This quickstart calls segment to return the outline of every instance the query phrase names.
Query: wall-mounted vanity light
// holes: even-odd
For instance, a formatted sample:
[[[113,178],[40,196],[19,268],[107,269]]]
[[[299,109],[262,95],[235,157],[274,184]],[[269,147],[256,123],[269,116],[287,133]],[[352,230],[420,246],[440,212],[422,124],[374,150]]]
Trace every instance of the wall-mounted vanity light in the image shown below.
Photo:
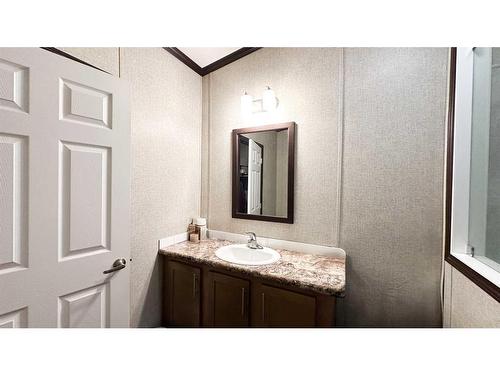
[[[253,113],[266,112],[272,112],[278,107],[279,101],[274,92],[268,85],[265,89],[262,95],[262,99],[255,99],[245,91],[241,98],[241,111],[243,116],[247,116]]]

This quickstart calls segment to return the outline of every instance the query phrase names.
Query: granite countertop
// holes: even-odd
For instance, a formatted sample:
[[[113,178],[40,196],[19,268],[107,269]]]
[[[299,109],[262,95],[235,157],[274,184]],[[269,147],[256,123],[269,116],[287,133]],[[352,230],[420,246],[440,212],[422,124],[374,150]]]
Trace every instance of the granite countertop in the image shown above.
[[[273,264],[258,266],[249,266],[230,263],[218,258],[214,253],[218,248],[235,243],[227,240],[208,239],[195,243],[187,241],[165,247],[159,250],[160,254],[181,260],[195,262],[219,268],[251,275],[283,284],[325,294],[343,297],[345,292],[345,257],[338,257],[323,256],[278,249],[274,249],[281,254],[280,260]]]

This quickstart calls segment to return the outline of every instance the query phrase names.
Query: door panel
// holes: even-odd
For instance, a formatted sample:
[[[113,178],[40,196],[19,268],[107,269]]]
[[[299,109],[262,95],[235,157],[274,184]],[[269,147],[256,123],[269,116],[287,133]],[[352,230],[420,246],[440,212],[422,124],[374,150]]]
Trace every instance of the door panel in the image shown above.
[[[28,112],[29,100],[29,68],[0,58],[0,107],[11,110],[23,112]]]
[[[27,328],[27,308],[23,308],[16,311],[11,312],[0,315],[0,328]]]
[[[109,326],[109,283],[108,283],[66,295],[59,298],[59,308],[58,327],[65,328],[104,328]]]
[[[83,124],[106,127],[111,129],[112,117],[112,94],[98,89],[67,80],[61,79],[60,84],[61,99],[60,114],[61,119],[72,121]]]
[[[289,328],[298,327],[315,327],[316,323],[316,300],[314,297],[262,284],[257,286],[254,291],[254,313],[255,325],[259,327],[277,327]]]
[[[38,48],[0,48],[0,171],[5,178],[0,179],[0,222],[8,231],[0,230],[0,285],[0,316],[26,308],[27,327],[87,326],[112,327],[129,327],[129,266],[119,271],[106,275],[102,272],[110,268],[116,259],[123,258],[129,261],[129,164],[130,131],[128,85],[121,79]],[[4,213],[3,207],[17,215]]]
[[[0,274],[18,269],[26,268],[27,264],[27,197],[27,174],[28,170],[27,159],[27,141],[26,137],[8,135],[0,133]]]
[[[201,306],[200,285],[200,274],[201,272],[199,268],[172,261],[167,262],[167,280],[168,290],[166,311],[167,317],[167,323],[169,326],[182,327],[200,327],[200,310]]]
[[[109,172],[111,159],[109,148],[67,143],[62,142],[60,146],[61,151],[59,176],[60,184],[59,196],[61,211],[60,230],[60,250],[61,258],[82,255],[104,250],[109,251],[110,209],[110,176]]]
[[[247,213],[257,215],[261,214],[261,191],[262,183],[261,185],[262,173],[262,149],[256,142],[249,138],[249,150],[248,161],[249,165],[248,170],[248,206]]]
[[[208,272],[208,280],[209,296],[207,313],[208,315],[208,324],[213,327],[249,327],[249,313],[248,309],[249,303],[249,288],[250,284],[248,280],[238,278],[229,276],[215,272]]]

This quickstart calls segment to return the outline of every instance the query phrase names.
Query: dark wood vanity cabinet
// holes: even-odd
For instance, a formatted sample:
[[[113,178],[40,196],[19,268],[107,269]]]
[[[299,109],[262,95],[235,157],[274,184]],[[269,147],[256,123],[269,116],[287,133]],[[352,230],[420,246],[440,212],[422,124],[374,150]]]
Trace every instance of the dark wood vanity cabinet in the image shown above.
[[[201,303],[200,280],[201,269],[193,266],[178,262],[169,262],[166,262],[164,278],[167,289],[166,297],[164,300],[164,318],[166,318],[165,324],[172,327],[199,327],[201,315],[200,312]]]
[[[207,294],[205,299],[207,302],[204,306],[204,326],[213,327],[249,327],[249,318],[250,282],[247,280],[226,275],[218,272],[208,271],[204,290]]]
[[[168,327],[225,327],[229,328],[250,327],[274,328],[283,327],[333,327],[335,322],[335,297],[303,290],[299,288],[287,287],[252,276],[240,274],[236,272],[171,259],[167,257],[165,262],[164,313],[164,325]]]
[[[253,290],[253,325],[259,327],[294,327],[311,328],[316,326],[316,298],[312,296],[306,295],[292,291],[263,284],[258,284]]]

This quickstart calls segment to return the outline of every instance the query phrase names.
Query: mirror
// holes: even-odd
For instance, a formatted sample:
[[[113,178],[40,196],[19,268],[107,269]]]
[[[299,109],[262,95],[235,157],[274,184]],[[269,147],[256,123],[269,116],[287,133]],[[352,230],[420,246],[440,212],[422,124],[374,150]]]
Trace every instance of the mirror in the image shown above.
[[[294,138],[295,122],[249,128],[233,129],[233,182],[232,217],[236,218],[289,223],[293,223],[293,191],[294,169]]]
[[[475,47],[472,52],[473,65],[471,138],[470,147],[470,179],[468,244],[474,249],[474,257],[480,261],[500,272],[500,234],[498,227],[500,220],[500,187],[499,183],[500,159],[499,117],[500,113],[500,73],[499,69],[500,55],[500,49],[488,47]]]

